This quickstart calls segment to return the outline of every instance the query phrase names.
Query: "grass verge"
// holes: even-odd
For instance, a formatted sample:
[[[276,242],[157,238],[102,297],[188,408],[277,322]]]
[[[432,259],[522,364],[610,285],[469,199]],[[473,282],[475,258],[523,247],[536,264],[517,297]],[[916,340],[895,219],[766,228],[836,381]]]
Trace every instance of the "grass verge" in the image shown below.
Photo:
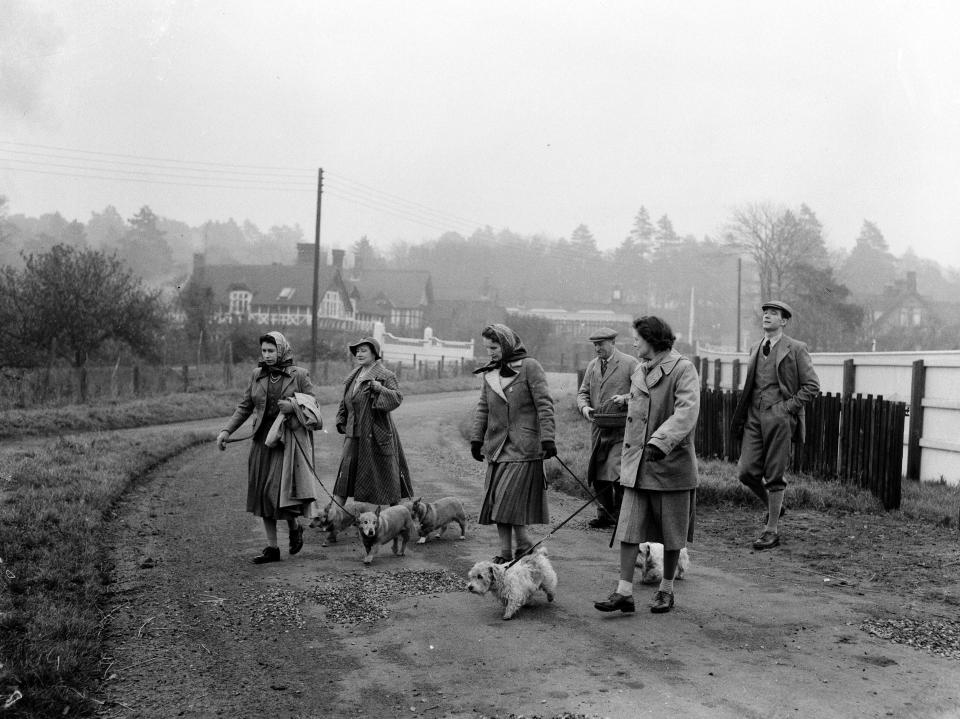
[[[881,504],[872,494],[858,486],[804,474],[788,473],[785,503],[787,507],[879,514],[886,513]],[[919,482],[903,480],[901,506],[893,515],[947,528],[960,526],[960,486],[948,485],[944,482]],[[555,415],[558,455],[585,485],[590,451],[590,427],[578,412],[574,398],[568,395],[558,397]],[[738,506],[753,506],[762,512],[757,499],[738,481],[735,464],[721,460],[700,460],[697,505],[705,507]],[[589,496],[580,485],[558,462],[548,461],[545,468],[548,482],[552,489],[585,499]],[[462,438],[468,440],[472,423],[472,414],[460,420],[459,429]]]

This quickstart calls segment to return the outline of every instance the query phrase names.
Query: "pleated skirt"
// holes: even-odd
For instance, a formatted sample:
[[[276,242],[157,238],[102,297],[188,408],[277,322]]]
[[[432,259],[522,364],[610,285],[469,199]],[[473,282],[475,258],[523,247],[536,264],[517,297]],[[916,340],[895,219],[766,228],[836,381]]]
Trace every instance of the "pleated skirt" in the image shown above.
[[[488,464],[485,482],[484,497],[478,523],[487,525],[497,523],[518,525],[545,524],[549,522],[549,515],[545,489],[546,483],[542,460],[520,462],[492,462]]]
[[[268,519],[283,520],[294,518],[300,514],[297,507],[279,508],[283,458],[284,451],[283,444],[278,444],[275,448],[267,447],[259,437],[253,437],[248,458],[248,485],[246,510],[256,516]]]

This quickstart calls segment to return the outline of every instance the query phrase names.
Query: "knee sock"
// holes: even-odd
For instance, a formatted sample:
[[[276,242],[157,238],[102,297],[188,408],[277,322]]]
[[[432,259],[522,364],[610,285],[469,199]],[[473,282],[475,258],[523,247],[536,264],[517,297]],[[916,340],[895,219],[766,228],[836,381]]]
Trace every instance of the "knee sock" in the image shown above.
[[[277,525],[275,520],[263,518],[263,523],[268,545],[271,547],[278,547],[277,532]]]
[[[659,591],[663,591],[668,592],[672,594],[674,590],[673,591],[674,580],[672,579],[668,580],[664,578],[662,578],[659,587]]]
[[[777,533],[780,513],[783,503],[784,491],[770,491],[768,494],[768,516],[765,530]]]

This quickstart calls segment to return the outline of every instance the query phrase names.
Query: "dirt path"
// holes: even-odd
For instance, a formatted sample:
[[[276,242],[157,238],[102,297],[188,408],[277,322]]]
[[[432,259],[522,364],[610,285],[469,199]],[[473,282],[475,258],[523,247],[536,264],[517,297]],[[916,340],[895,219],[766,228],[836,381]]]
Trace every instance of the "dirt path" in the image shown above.
[[[487,717],[579,715],[589,717],[923,717],[960,715],[960,661],[877,638],[859,627],[867,619],[900,615],[955,618],[957,605],[925,596],[922,589],[899,583],[891,587],[838,565],[838,557],[855,562],[838,542],[843,531],[860,537],[857,521],[875,529],[876,518],[839,517],[813,512],[791,512],[783,550],[757,554],[748,548],[758,517],[742,512],[702,510],[687,579],[678,584],[675,612],[652,616],[642,606],[654,588],[641,588],[636,615],[600,615],[591,604],[615,588],[617,560],[606,533],[587,529],[588,509],[546,542],[560,580],[556,602],[526,608],[512,621],[502,621],[495,600],[466,593],[463,577],[474,561],[496,553],[495,530],[475,525],[482,487],[482,467],[471,459],[457,430],[459,418],[473,406],[474,393],[410,397],[395,414],[418,494],[428,500],[447,495],[463,497],[470,517],[467,541],[455,540],[456,531],[425,545],[412,544],[402,559],[383,552],[369,568],[361,564],[357,537],[346,533],[338,543],[322,548],[320,533],[308,530],[306,548],[293,559],[284,552],[283,563],[255,567],[249,561],[264,545],[259,521],[244,512],[246,446],[236,444],[222,454],[211,443],[173,461],[131,491],[122,504],[111,537],[116,578],[107,626],[109,656],[104,664],[103,717]],[[320,441],[321,478],[331,486],[340,440],[331,433]],[[555,523],[566,518],[581,502],[551,492],[550,507]],[[956,597],[956,586],[940,584],[935,590]],[[958,551],[947,539],[937,551]]]

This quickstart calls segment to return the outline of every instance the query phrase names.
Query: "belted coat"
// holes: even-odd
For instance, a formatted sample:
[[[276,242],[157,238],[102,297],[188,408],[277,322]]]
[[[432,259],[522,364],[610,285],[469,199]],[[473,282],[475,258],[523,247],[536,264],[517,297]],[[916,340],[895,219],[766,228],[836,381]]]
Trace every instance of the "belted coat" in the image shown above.
[[[639,367],[639,360],[619,350],[615,350],[607,362],[607,371],[601,375],[599,358],[595,358],[588,363],[577,397],[578,409],[582,411],[584,407],[591,407],[597,411],[613,396],[629,393],[632,373]],[[591,432],[591,454],[588,466],[588,484],[597,481],[615,482],[619,479],[621,447],[625,428],[602,428],[592,423]]]
[[[797,419],[793,436],[795,442],[805,443],[805,405],[818,395],[820,386],[807,345],[786,335],[782,335],[773,348],[776,360],[776,371],[781,397],[782,408]],[[759,355],[763,342],[761,341],[751,350],[744,386],[732,419],[732,428],[736,439],[741,439],[751,400]]]
[[[621,461],[620,484],[630,488],[660,491],[675,491],[695,489],[698,484],[698,472],[694,441],[700,403],[700,385],[699,376],[693,363],[671,349],[640,365],[632,375]],[[655,463],[643,459],[643,449],[648,444],[657,446],[666,456]]]

